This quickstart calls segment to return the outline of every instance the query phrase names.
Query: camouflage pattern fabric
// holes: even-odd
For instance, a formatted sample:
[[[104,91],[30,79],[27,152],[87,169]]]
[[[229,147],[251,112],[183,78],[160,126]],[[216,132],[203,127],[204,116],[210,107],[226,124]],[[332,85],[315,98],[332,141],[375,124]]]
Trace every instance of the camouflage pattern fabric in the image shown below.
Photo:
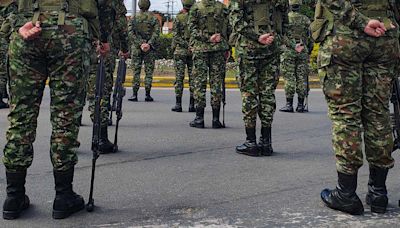
[[[194,53],[193,60],[194,68],[193,72],[194,84],[194,95],[195,103],[196,107],[201,108],[206,108],[206,96],[207,80],[209,80],[211,97],[210,101],[212,108],[219,108],[221,104],[222,94],[222,82],[225,78],[225,70],[226,60],[223,52],[206,52],[202,53]]]
[[[46,79],[49,79],[51,102],[50,106],[52,129],[50,152],[53,168],[60,171],[67,170],[77,163],[77,155],[73,148],[77,143],[77,137],[79,130],[78,119],[82,113],[82,99],[78,96],[83,94],[85,84],[84,69],[89,65],[88,52],[88,42],[89,38],[81,26],[84,18],[67,18],[65,22],[69,28],[66,34],[65,30],[51,29],[44,29],[40,37],[29,42],[24,41],[19,34],[13,33],[11,38],[9,56],[10,54],[10,104],[11,108],[9,116],[10,126],[7,132],[7,143],[5,147],[3,160],[7,170],[14,171],[27,169],[31,165],[33,157],[33,143],[36,136],[37,119],[45,85]],[[43,28],[57,25],[58,17],[47,17],[47,19],[41,18]],[[24,24],[32,18],[27,18],[18,24]]]
[[[363,163],[362,145],[364,140],[366,158],[370,165],[382,168],[391,168],[395,164],[391,155],[393,147],[393,139],[391,129],[389,109],[389,100],[391,96],[392,81],[395,76],[399,55],[398,28],[387,31],[384,37],[376,38],[370,37],[363,32],[368,19],[360,10],[348,1],[340,1],[322,0],[322,4],[334,14],[336,30],[335,35],[327,37],[321,46],[318,61],[319,73],[328,105],[329,115],[333,123],[332,128],[332,136],[333,148],[336,158],[336,167],[339,172],[352,175],[356,173]]]
[[[279,73],[280,51],[281,53],[280,45],[288,40],[286,36],[288,25],[287,10],[288,12],[288,1],[273,1],[274,5],[269,1],[247,1],[241,2],[233,0],[230,6],[230,14],[229,18],[232,27],[231,42],[235,44],[235,48],[238,60],[239,76],[239,82],[242,98],[242,110],[244,123],[246,128],[252,128],[256,127],[257,113],[260,119],[262,127],[271,127],[276,108],[275,95],[274,95],[278,80]],[[269,4],[270,12],[275,12],[276,15],[280,15],[280,24],[276,21],[269,23],[275,26],[256,27],[254,17],[256,9],[260,8],[262,4]],[[276,34],[274,42],[270,45],[263,45],[258,42],[258,37],[263,34],[273,32]],[[274,32],[275,29],[280,32]]]
[[[145,88],[148,92],[151,88],[153,78],[153,74],[155,65],[157,42],[160,32],[160,27],[158,19],[154,15],[153,13],[146,11],[141,11],[130,21],[128,30],[129,34],[131,51],[131,67],[134,72],[134,77],[132,83],[133,91],[136,92],[140,89],[140,75],[143,62],[145,63]],[[140,47],[144,43],[150,44],[151,48],[147,53],[143,52]]]
[[[309,32],[310,21],[307,16],[301,14],[293,11],[288,14],[289,23],[289,27],[287,36],[291,43],[284,51],[281,56],[281,72],[285,80],[285,92],[287,98],[293,98],[296,92],[299,98],[305,98],[307,92],[307,88],[306,81],[308,77],[309,72],[309,68],[308,61],[309,63],[308,47],[310,47],[311,40],[310,39]],[[306,48],[299,54],[295,49],[296,44],[301,44]]]
[[[174,55],[176,77],[176,79],[174,83],[175,89],[175,93],[177,97],[182,97],[184,88],[184,83],[185,73],[186,67],[188,72],[189,80],[189,86],[190,96],[193,96],[194,89],[193,82],[193,73],[192,75],[193,63],[192,56],[190,55]]]
[[[190,37],[188,20],[189,14],[186,10],[182,10],[177,16],[174,20],[174,23],[172,31],[173,35],[172,46],[173,51],[174,49],[175,70],[176,74],[175,87],[175,93],[177,97],[182,97],[184,86],[184,80],[186,67],[187,67],[189,79],[189,83],[190,97],[193,93],[193,87],[192,70],[193,64],[191,51],[189,49],[189,43]]]
[[[5,98],[6,98],[7,94],[7,81],[8,77],[7,72],[7,55],[9,40],[9,31],[2,31],[1,33],[2,37],[0,37],[0,91],[0,99]],[[16,12],[17,11],[17,7],[14,1],[9,3],[5,4],[0,3],[0,26],[4,23],[6,18],[12,13]],[[11,30],[7,28],[10,26],[5,26],[1,28],[5,30]]]

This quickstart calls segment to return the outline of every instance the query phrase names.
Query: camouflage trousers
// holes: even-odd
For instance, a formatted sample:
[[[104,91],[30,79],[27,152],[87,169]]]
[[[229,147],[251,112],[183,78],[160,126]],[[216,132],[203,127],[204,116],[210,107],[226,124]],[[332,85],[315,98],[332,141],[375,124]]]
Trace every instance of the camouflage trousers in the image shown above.
[[[60,29],[53,29],[43,30],[39,38],[28,42],[22,39],[20,35],[16,33],[12,34],[9,53],[10,61],[10,104],[11,108],[8,118],[10,125],[6,134],[7,142],[4,151],[3,161],[7,169],[11,171],[24,170],[31,165],[33,158],[33,143],[36,137],[37,120],[47,78],[49,80],[50,94],[50,108],[52,129],[50,149],[50,156],[54,169],[60,171],[68,170],[76,164],[78,160],[77,155],[74,149],[79,131],[78,119],[82,116],[82,97],[85,86],[85,73],[89,64],[88,54],[89,50],[88,39],[82,28],[83,18],[70,18],[65,22],[69,27],[68,31]],[[57,17],[42,21],[42,27],[57,25]]]
[[[383,168],[391,168],[394,164],[394,160],[391,155],[393,147],[393,140],[389,109],[389,100],[391,96],[392,81],[395,75],[395,69],[399,56],[399,45],[397,35],[390,37],[373,38],[362,35],[358,38],[343,35],[339,29],[334,37],[330,37],[321,45],[318,62],[319,73],[328,105],[329,116],[332,121],[332,141],[336,159],[336,167],[339,172],[347,174],[356,174],[363,163],[362,145],[364,140],[366,158],[370,165]]]
[[[211,97],[210,101],[212,108],[219,108],[221,104],[222,96],[222,82],[225,78],[226,69],[225,68],[226,62],[224,52],[202,52],[198,53],[194,53],[193,58],[193,79],[194,95],[196,107],[202,108],[206,108],[206,98],[207,80],[209,76],[210,89]]]
[[[242,110],[244,123],[246,128],[252,128],[256,127],[257,113],[260,119],[262,127],[271,127],[276,108],[275,91],[279,74],[279,56],[271,56],[270,58],[262,59],[249,59],[245,57],[239,57],[238,61],[240,70],[239,81],[242,100]]]
[[[131,59],[131,68],[133,69],[134,73],[134,77],[132,82],[133,92],[136,94],[140,87],[140,79],[141,71],[143,63],[144,63],[145,71],[145,89],[146,91],[150,91],[152,86],[153,76],[155,65],[155,55],[151,50],[149,53],[143,54],[132,54]]]
[[[176,79],[174,84],[175,86],[175,93],[177,97],[182,97],[183,92],[184,88],[184,84],[185,72],[186,68],[187,68],[189,79],[189,86],[190,96],[193,96],[193,86],[192,73],[193,63],[192,56],[184,55],[174,55],[175,65]]]
[[[6,40],[4,39],[0,39],[0,83],[0,100],[7,97],[7,81],[8,77],[7,70],[7,56],[8,44]]]
[[[309,59],[307,54],[303,53],[298,53],[294,51],[285,51],[281,56],[281,62],[280,69],[283,76],[285,80],[285,93],[287,98],[293,98],[296,92],[299,98],[305,98],[307,91],[307,83],[309,71],[309,67],[308,62]]]
[[[101,120],[101,127],[105,127],[108,126],[109,114],[110,110],[109,109],[111,100],[111,96],[113,87],[113,77],[115,65],[115,60],[117,55],[115,52],[111,52],[106,58],[104,63],[105,65],[105,78],[103,90],[103,96],[100,103],[101,108],[101,112],[100,116]],[[95,100],[96,75],[98,66],[98,60],[96,52],[93,51],[91,58],[91,63],[89,76],[87,84],[87,91],[88,109],[90,113],[90,117],[92,121],[94,120]]]

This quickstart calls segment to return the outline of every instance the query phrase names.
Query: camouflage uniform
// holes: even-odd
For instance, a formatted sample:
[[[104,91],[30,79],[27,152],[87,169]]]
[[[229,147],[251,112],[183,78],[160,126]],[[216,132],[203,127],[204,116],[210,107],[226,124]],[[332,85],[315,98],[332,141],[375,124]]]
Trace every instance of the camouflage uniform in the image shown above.
[[[353,214],[359,214],[363,213],[363,207],[355,192],[357,185],[357,173],[363,162],[363,139],[364,141],[366,158],[370,166],[369,192],[367,198],[373,212],[382,212],[386,210],[387,201],[385,181],[388,169],[393,167],[394,161],[391,155],[393,147],[393,138],[391,130],[389,107],[389,100],[391,96],[392,82],[395,75],[399,57],[398,26],[395,22],[391,5],[391,1],[383,0],[375,1],[369,0],[351,1],[342,1],[322,0],[320,4],[332,14],[335,33],[330,33],[321,44],[318,59],[319,74],[328,106],[329,116],[333,122],[332,131],[332,143],[336,158],[336,165],[338,173],[338,187],[334,190],[325,189],[321,194],[323,200],[327,206]],[[363,31],[370,19],[377,19],[389,25],[391,21],[396,25],[396,29],[388,29],[384,35],[377,38],[368,35]],[[376,210],[378,206],[380,210]]]
[[[190,43],[193,54],[193,63],[194,95],[196,107],[196,118],[191,124],[192,127],[204,127],[204,109],[206,106],[206,95],[207,79],[209,79],[211,96],[210,102],[213,109],[213,127],[218,128],[222,127],[219,121],[219,117],[222,95],[222,83],[225,78],[225,68],[226,62],[225,53],[229,50],[228,39],[228,22],[227,18],[229,13],[227,8],[221,3],[214,0],[203,0],[194,4],[191,9],[189,19]],[[217,43],[213,43],[209,40],[211,36],[218,33],[221,34],[221,42]],[[197,123],[195,123],[197,118]]]
[[[131,66],[134,72],[134,77],[132,83],[134,98],[135,96],[137,100],[137,93],[140,87],[140,76],[143,62],[145,67],[145,82],[146,98],[151,98],[150,93],[152,85],[153,75],[155,65],[156,53],[156,43],[160,33],[160,26],[159,21],[152,12],[149,12],[148,9],[142,9],[141,7],[141,11],[130,21],[128,31],[131,44]],[[148,52],[143,52],[140,47],[144,43],[148,43],[151,47]],[[134,101],[133,97],[129,100]],[[153,101],[148,99],[145,101]]]
[[[280,65],[281,72],[285,80],[285,90],[287,102],[287,106],[279,111],[293,111],[293,98],[296,92],[298,97],[298,106],[297,111],[302,112],[304,111],[304,99],[307,93],[307,84],[306,80],[308,80],[309,66],[308,64],[309,60],[308,49],[311,45],[309,31],[310,21],[307,16],[301,14],[296,10],[288,13],[289,23],[288,36],[290,41],[290,45],[286,49],[281,56],[281,67]],[[296,44],[301,44],[305,49],[300,53],[295,50]],[[300,7],[300,3],[295,5]]]
[[[258,1],[252,0],[246,1],[238,1],[236,0],[231,2],[230,22],[233,26],[232,37],[238,51],[238,58],[240,73],[239,79],[242,98],[242,109],[247,137],[247,141],[242,145],[236,148],[238,153],[254,156],[259,156],[261,151],[265,155],[270,155],[272,152],[271,139],[271,127],[276,106],[274,93],[278,82],[280,47],[287,29],[287,20],[288,1]],[[260,35],[271,33],[275,34],[275,39],[271,45],[264,45],[258,42]],[[261,121],[261,130],[262,136],[260,140],[261,150],[257,150],[256,137],[256,125],[257,113]],[[265,13],[271,16],[264,17]],[[272,21],[268,18],[276,18]]]
[[[0,64],[0,105],[1,107],[4,103],[2,101],[3,98],[8,98],[7,91],[7,80],[8,76],[7,71],[7,54],[9,39],[9,31],[2,31],[1,33],[2,37],[0,39],[0,57],[1,55]],[[17,10],[17,6],[15,2],[16,1],[4,1],[0,2],[0,25],[3,25],[3,23],[8,16],[12,13],[16,12]],[[3,29],[5,30],[9,30],[9,24],[8,26],[4,25]],[[8,105],[4,105],[5,108]]]
[[[188,7],[178,13],[178,14],[174,20],[172,33],[173,32],[172,48],[174,51],[174,55],[176,78],[175,82],[176,106],[171,111],[182,111],[182,97],[184,86],[185,71],[187,66],[189,80],[190,102],[191,106],[189,111],[194,111],[193,85],[192,72],[193,63],[192,58],[192,54],[189,48],[190,34],[188,21],[189,15],[188,11],[193,3],[189,3]],[[183,5],[186,2],[182,1]]]

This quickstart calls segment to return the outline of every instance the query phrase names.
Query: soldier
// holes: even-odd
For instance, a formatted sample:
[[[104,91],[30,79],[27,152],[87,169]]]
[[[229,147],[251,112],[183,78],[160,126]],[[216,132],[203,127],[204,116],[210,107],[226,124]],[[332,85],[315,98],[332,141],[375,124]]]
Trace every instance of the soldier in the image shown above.
[[[304,102],[307,91],[307,84],[309,69],[308,63],[309,61],[309,52],[312,48],[312,44],[309,32],[310,21],[307,16],[303,15],[299,12],[301,3],[301,0],[289,0],[289,4],[291,10],[288,15],[289,21],[288,37],[290,42],[281,56],[281,72],[285,79],[286,106],[280,109],[281,112],[293,112],[293,98],[296,92],[298,96],[298,103],[296,111],[301,113],[305,111]]]
[[[69,0],[67,4],[60,5],[60,1],[44,0],[38,0],[34,3],[30,0],[18,0],[18,12],[13,18],[11,39],[9,48],[10,68],[10,103],[11,109],[8,117],[10,124],[7,133],[7,143],[5,147],[3,161],[6,168],[7,188],[7,195],[3,207],[3,219],[15,219],[19,217],[22,211],[29,207],[29,199],[25,194],[25,182],[27,171],[33,160],[33,145],[36,135],[37,119],[45,85],[47,79],[49,79],[51,102],[50,106],[51,114],[52,132],[50,150],[52,165],[53,163],[56,195],[53,205],[53,218],[58,219],[65,218],[84,208],[84,199],[74,192],[72,185],[74,173],[74,167],[77,162],[77,155],[73,147],[76,143],[79,130],[78,120],[82,112],[82,99],[85,82],[85,74],[89,65],[89,51],[91,34],[98,30],[99,22],[97,18],[98,11],[108,7],[105,1],[100,1],[90,0],[81,1],[75,0]],[[101,40],[102,44],[99,48],[100,53],[105,55],[109,48],[106,31],[103,27]],[[100,13],[101,22],[105,13]]]
[[[8,76],[7,71],[7,53],[10,33],[9,32],[9,25],[5,25],[2,29],[1,33],[0,44],[0,57],[1,55],[0,64],[0,109],[9,108],[9,105],[2,100],[4,99],[8,99],[7,88],[7,80]],[[0,25],[2,25],[6,18],[12,13],[17,12],[17,6],[15,0],[9,0],[5,1],[0,1]]]
[[[194,4],[194,0],[182,0],[183,10],[179,12],[174,21],[173,26],[173,33],[172,48],[174,51],[175,68],[176,74],[175,88],[176,100],[176,104],[171,110],[175,112],[182,112],[182,97],[184,86],[185,69],[188,68],[190,98],[189,112],[195,112],[194,104],[193,89],[192,69],[193,65],[191,49],[190,51],[189,46],[190,34],[188,21],[190,8]]]
[[[129,36],[131,43],[131,66],[134,71],[134,78],[132,83],[133,89],[133,95],[127,100],[135,102],[138,101],[137,94],[140,87],[140,77],[143,61],[145,66],[145,89],[146,93],[145,102],[152,102],[153,100],[150,94],[151,90],[156,55],[155,54],[156,47],[155,46],[160,33],[160,25],[158,19],[150,12],[148,10],[151,4],[149,0],[139,0],[138,6],[139,4],[140,12],[130,21]]]
[[[319,75],[322,79],[323,89],[328,105],[329,115],[333,123],[332,131],[333,141],[333,148],[336,158],[336,166],[338,174],[338,185],[334,190],[324,189],[321,193],[321,198],[325,205],[333,209],[356,215],[363,214],[364,210],[363,205],[356,193],[358,169],[362,166],[363,162],[362,144],[364,139],[365,155],[369,165],[369,171],[368,192],[366,196],[366,203],[371,206],[371,211],[377,213],[385,213],[388,202],[387,192],[385,183],[388,171],[394,164],[394,160],[391,155],[393,146],[389,109],[389,100],[391,96],[392,81],[395,75],[399,57],[398,26],[393,16],[392,0],[373,0],[344,1],[322,0],[316,7],[316,23],[312,26],[313,38],[318,38],[321,43],[318,61]]]
[[[207,79],[209,79],[211,94],[211,104],[213,113],[212,128],[222,128],[223,126],[219,120],[222,94],[222,82],[225,78],[226,53],[229,51],[228,38],[228,9],[221,3],[215,0],[202,0],[194,4],[190,12],[189,20],[190,44],[193,54],[193,62],[194,94],[196,109],[196,117],[190,124],[191,127],[200,128],[204,128],[204,110],[206,106],[206,95]]]
[[[106,70],[106,75],[102,99],[101,102],[101,133],[99,145],[99,150],[102,154],[113,153],[114,144],[109,141],[108,136],[109,114],[110,98],[113,86],[113,77],[116,59],[118,55],[118,52],[126,58],[128,57],[128,46],[127,23],[125,15],[126,13],[126,9],[122,0],[111,0],[111,6],[106,9],[110,17],[107,21],[112,22],[104,26],[109,31],[111,31],[109,35],[109,42],[111,45],[111,52],[106,58],[105,64]],[[95,103],[95,94],[96,76],[98,61],[97,54],[94,48],[91,54],[91,66],[88,83],[88,96],[90,116],[93,122]]]
[[[287,31],[288,21],[288,1],[250,0],[241,1],[235,0],[231,2],[230,20],[233,27],[232,37],[236,37],[235,42],[238,52],[240,89],[242,97],[242,111],[244,115],[244,120],[246,135],[246,140],[243,144],[236,147],[237,153],[253,156],[270,156],[273,152],[271,137],[271,127],[276,106],[274,93],[278,82],[280,47]],[[256,140],[256,125],[257,113],[261,121],[261,135],[258,146]]]

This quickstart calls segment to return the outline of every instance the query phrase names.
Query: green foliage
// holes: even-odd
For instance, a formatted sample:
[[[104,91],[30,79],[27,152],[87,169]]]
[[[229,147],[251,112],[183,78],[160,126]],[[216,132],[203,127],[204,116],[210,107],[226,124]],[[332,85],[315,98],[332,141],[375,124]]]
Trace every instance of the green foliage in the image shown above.
[[[171,49],[172,39],[172,33],[168,34],[162,34],[160,35],[158,44],[157,49],[157,55],[158,59],[172,59],[173,57],[173,50]]]
[[[300,12],[305,15],[309,17],[311,19],[315,18],[314,17],[315,4],[315,0],[303,0],[303,3],[300,9]]]

